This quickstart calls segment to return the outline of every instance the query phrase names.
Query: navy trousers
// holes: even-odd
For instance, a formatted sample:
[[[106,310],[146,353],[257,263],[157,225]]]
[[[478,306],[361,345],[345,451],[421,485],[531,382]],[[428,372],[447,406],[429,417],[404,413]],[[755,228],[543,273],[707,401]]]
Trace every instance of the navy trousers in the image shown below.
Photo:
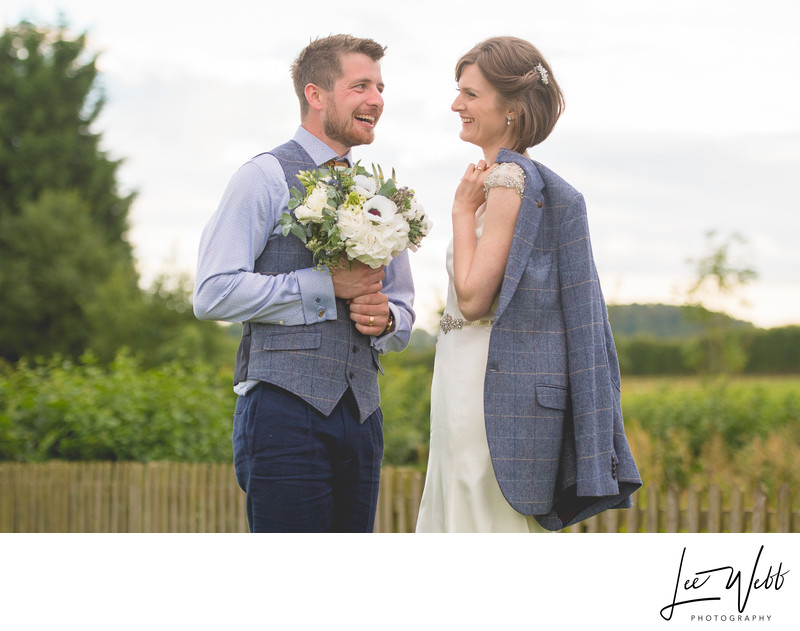
[[[382,412],[378,409],[360,425],[356,402],[349,389],[330,416],[326,417],[298,397],[278,387],[262,382],[247,394],[238,398],[234,417],[233,440],[235,470],[238,484],[245,491],[248,522],[250,532],[373,532],[383,451]]]

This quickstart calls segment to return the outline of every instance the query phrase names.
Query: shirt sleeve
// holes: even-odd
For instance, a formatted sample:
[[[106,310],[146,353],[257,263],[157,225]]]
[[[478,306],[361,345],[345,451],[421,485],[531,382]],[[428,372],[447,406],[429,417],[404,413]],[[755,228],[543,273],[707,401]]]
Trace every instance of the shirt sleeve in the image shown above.
[[[282,170],[274,156],[262,156],[245,164],[234,174],[225,191],[217,210],[203,231],[199,248],[194,295],[194,312],[199,319],[238,322],[250,321],[291,326],[309,324],[336,318],[336,307],[332,281],[327,270],[303,269],[284,274],[267,275],[254,272],[255,261],[264,249],[270,236],[278,230],[278,220],[287,207],[289,194]]]

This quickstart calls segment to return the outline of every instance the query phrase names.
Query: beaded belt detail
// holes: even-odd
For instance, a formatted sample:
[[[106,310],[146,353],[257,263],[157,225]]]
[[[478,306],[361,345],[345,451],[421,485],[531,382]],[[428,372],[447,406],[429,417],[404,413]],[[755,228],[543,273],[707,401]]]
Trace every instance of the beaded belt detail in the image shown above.
[[[445,313],[440,322],[440,329],[443,334],[446,334],[450,331],[456,329],[461,329],[465,326],[484,325],[493,325],[493,319],[483,319],[474,321],[470,321],[460,318],[454,318],[449,314]]]

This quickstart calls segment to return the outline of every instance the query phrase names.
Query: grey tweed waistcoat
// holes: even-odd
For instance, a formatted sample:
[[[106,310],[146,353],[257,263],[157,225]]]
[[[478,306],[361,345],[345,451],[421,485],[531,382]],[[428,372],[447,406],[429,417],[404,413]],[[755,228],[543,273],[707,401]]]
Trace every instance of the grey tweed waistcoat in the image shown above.
[[[289,326],[244,322],[242,339],[237,353],[234,382],[238,383],[250,379],[271,383],[296,395],[326,416],[330,414],[349,387],[358,405],[360,423],[377,409],[380,401],[377,373],[380,368],[379,354],[370,346],[370,338],[358,332],[350,319],[348,306],[344,300],[336,298],[337,318],[309,325]],[[292,235],[284,236],[272,234],[264,250],[255,261],[254,271],[261,274],[278,275],[314,266],[312,254],[299,239]],[[275,157],[283,169],[288,188],[303,188],[295,174],[303,170],[314,170],[317,166],[304,149],[295,141],[290,141],[267,153]]]

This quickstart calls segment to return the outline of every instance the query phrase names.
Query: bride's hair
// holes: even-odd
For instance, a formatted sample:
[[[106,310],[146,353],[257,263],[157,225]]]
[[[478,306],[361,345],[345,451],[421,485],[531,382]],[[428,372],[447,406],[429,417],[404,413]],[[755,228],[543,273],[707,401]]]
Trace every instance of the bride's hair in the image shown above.
[[[457,82],[467,65],[475,64],[488,82],[496,90],[501,101],[517,114],[512,124],[516,127],[516,146],[510,148],[520,153],[544,141],[552,131],[565,106],[564,96],[552,73],[549,65],[537,48],[523,39],[507,36],[490,38],[476,45],[458,60],[455,73]]]

